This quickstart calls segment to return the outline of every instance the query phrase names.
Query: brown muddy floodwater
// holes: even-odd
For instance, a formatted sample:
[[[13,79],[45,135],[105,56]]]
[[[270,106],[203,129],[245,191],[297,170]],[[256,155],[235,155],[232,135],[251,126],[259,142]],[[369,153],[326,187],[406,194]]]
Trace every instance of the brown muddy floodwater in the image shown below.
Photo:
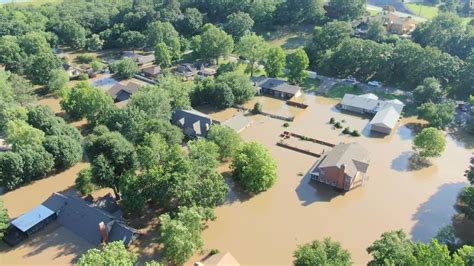
[[[365,249],[385,231],[403,229],[415,240],[427,241],[444,225],[449,224],[455,211],[453,207],[459,192],[467,183],[463,175],[468,166],[474,143],[473,139],[458,133],[447,135],[448,143],[443,156],[432,161],[432,166],[419,169],[413,167],[410,163],[414,124],[421,122],[413,118],[403,119],[393,134],[389,136],[369,135],[368,119],[341,113],[334,107],[337,101],[330,99],[306,95],[304,100],[311,106],[306,110],[293,110],[282,101],[261,97],[256,98],[263,103],[264,110],[286,113],[297,113],[296,119],[289,128],[282,128],[282,121],[256,115],[254,124],[240,134],[245,140],[261,142],[269,148],[278,165],[278,181],[270,190],[259,195],[249,198],[233,190],[224,205],[216,209],[217,220],[209,224],[203,235],[207,250],[216,248],[222,251],[230,251],[242,265],[289,265],[292,261],[292,254],[298,245],[317,239],[329,237],[341,242],[342,246],[350,251],[354,262],[359,266],[371,260]],[[370,152],[371,162],[368,173],[369,179],[363,187],[344,194],[337,193],[323,185],[310,183],[307,173],[315,162],[316,158],[276,146],[279,136],[285,129],[290,131],[334,143],[347,142],[359,142]],[[363,136],[358,138],[342,135],[340,130],[335,130],[327,123],[332,116],[338,121],[345,120],[344,125],[362,132]],[[189,263],[197,260],[203,255],[196,255]]]

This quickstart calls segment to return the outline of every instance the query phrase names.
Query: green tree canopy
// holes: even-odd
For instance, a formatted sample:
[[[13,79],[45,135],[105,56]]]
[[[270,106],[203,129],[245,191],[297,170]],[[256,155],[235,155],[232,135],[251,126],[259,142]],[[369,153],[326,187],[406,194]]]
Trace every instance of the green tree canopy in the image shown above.
[[[417,86],[413,92],[413,97],[414,101],[418,104],[422,104],[428,102],[437,103],[441,100],[443,96],[443,93],[440,82],[434,78],[427,78],[423,80],[423,83],[418,86]]]
[[[312,242],[298,247],[298,248],[294,253],[294,257],[295,259],[293,263],[296,266],[326,265],[352,265],[351,257],[350,253],[346,250],[341,247],[340,243],[334,241],[330,238],[326,238],[322,241],[316,240]]]
[[[246,143],[240,146],[236,152],[231,166],[234,178],[240,183],[245,190],[251,193],[259,193],[268,190],[277,181],[277,166],[269,151],[261,144],[254,142]]]
[[[111,69],[115,72],[116,72],[117,76],[122,79],[128,79],[132,77],[139,72],[139,69],[137,63],[131,58],[126,58],[122,59],[115,62],[111,65]]]
[[[224,30],[228,33],[235,37],[233,38],[236,40],[240,39],[243,36],[249,33],[254,24],[254,20],[252,19],[248,13],[242,12],[238,11],[240,12],[233,13],[228,16],[227,15],[227,20],[225,24],[224,25]]]
[[[253,33],[241,37],[239,43],[237,44],[236,51],[246,58],[249,61],[248,66],[251,77],[254,75],[255,64],[261,61],[264,57],[268,49],[267,44],[263,38],[263,37],[259,36]]]
[[[133,94],[128,105],[130,109],[131,108],[135,108],[144,112],[149,118],[154,119],[171,120],[171,101],[170,92],[166,91],[159,86],[145,86],[141,87],[139,91]]]
[[[54,165],[54,159],[53,155],[46,151],[45,147],[38,145],[33,145],[29,146],[21,146],[17,152],[21,156],[23,163],[23,181],[28,182],[31,180],[40,178],[45,176],[53,169]]]
[[[369,262],[369,265],[390,265],[398,263],[402,265],[410,265],[413,261],[413,254],[412,256],[413,248],[411,242],[403,231],[394,231],[383,233],[380,238],[373,243],[367,248],[367,252],[373,257],[373,260]]]
[[[277,78],[275,77],[280,77],[284,75],[284,71],[286,64],[286,54],[284,50],[280,47],[273,47],[269,49],[268,49],[262,61],[263,64],[266,72],[267,76]]]
[[[290,81],[296,83],[301,83],[305,79],[307,75],[306,70],[307,69],[309,65],[309,61],[308,57],[306,53],[303,49],[299,49],[295,51],[297,52],[292,53],[287,56],[286,61],[287,67],[289,71],[288,76]]]
[[[49,76],[47,84],[48,90],[52,92],[59,92],[66,87],[67,84],[69,80],[69,74],[63,70],[61,69],[53,69],[49,74]]]
[[[19,154],[12,152],[9,151],[0,153],[0,182],[2,186],[9,190],[11,190],[19,186],[23,181],[23,160]]]
[[[220,159],[223,160],[228,159],[233,157],[236,151],[239,147],[242,141],[239,135],[232,129],[226,126],[222,125],[212,125],[208,133],[207,138],[211,141],[215,143],[219,148]]]
[[[374,19],[369,22],[369,27],[368,31],[365,37],[376,42],[380,42],[384,41],[387,36],[387,31],[383,21],[380,19]]]
[[[155,63],[159,65],[164,68],[167,68],[171,66],[172,62],[172,57],[170,53],[169,48],[163,43],[158,43],[155,47],[154,53],[155,57]]]
[[[45,139],[45,135],[43,131],[37,129],[31,126],[24,121],[20,120],[14,120],[7,122],[5,130],[5,139],[7,143],[12,145],[14,150],[18,149],[19,147],[33,145],[41,145]]]
[[[133,265],[137,262],[138,256],[135,254],[127,250],[122,241],[117,241],[106,244],[101,250],[94,248],[89,250],[79,258],[78,265],[80,266],[103,265]]]
[[[4,206],[3,201],[4,200],[0,199],[0,238],[3,238],[4,233],[8,227],[9,225],[9,218],[7,209]]]
[[[358,18],[363,15],[366,9],[366,1],[364,0],[329,0],[329,4],[332,10],[338,19],[348,21]]]
[[[81,161],[83,153],[81,145],[79,141],[73,139],[68,136],[62,135],[64,136],[47,136],[44,143],[45,150],[53,155],[55,168],[59,170],[63,170],[69,168],[73,166],[77,163]]]
[[[435,157],[439,157],[445,149],[446,145],[446,140],[442,131],[438,130],[435,128],[424,128],[420,133],[416,135],[415,139],[413,141],[413,149],[423,158]]]
[[[456,106],[454,102],[450,101],[445,101],[445,102],[437,104],[430,102],[423,103],[422,105],[417,108],[418,117],[427,121],[428,121],[430,126],[435,127],[439,129],[444,129],[452,124],[454,118]]]
[[[199,56],[205,59],[215,59],[218,63],[220,57],[225,57],[229,55],[233,51],[234,47],[234,42],[231,36],[224,31],[211,24],[207,24],[203,26],[204,30],[197,43],[196,51]]]

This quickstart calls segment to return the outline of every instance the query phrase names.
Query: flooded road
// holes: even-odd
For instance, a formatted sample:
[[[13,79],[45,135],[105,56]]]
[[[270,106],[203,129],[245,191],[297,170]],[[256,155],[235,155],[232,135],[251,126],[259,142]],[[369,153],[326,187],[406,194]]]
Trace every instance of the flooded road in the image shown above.
[[[371,135],[368,126],[369,119],[341,113],[334,106],[336,101],[320,97],[306,96],[306,101],[311,107],[298,114],[295,121],[287,128],[282,127],[283,121],[258,116],[251,127],[242,132],[243,138],[248,141],[254,140],[262,143],[269,148],[278,164],[278,181],[270,190],[251,198],[232,192],[224,205],[216,209],[217,220],[210,223],[203,235],[207,250],[216,248],[222,251],[230,251],[242,265],[289,265],[292,261],[292,254],[298,245],[317,239],[329,237],[341,242],[343,247],[350,251],[354,262],[359,265],[367,263],[370,258],[365,249],[385,231],[403,229],[415,240],[428,241],[442,225],[449,224],[454,211],[453,205],[460,190],[467,184],[463,172],[468,168],[474,139],[461,135],[447,135],[448,142],[446,150],[441,158],[434,159],[431,166],[420,169],[411,163],[413,131],[418,120],[411,118],[403,119],[394,133],[389,136]],[[370,152],[371,163],[368,172],[369,179],[363,187],[344,194],[337,193],[327,186],[310,183],[307,172],[315,162],[316,158],[279,147],[275,145],[284,129],[290,131],[334,143],[347,142],[358,142]],[[359,130],[364,135],[358,138],[342,135],[341,130],[335,130],[327,123],[332,116],[345,126]],[[271,99],[273,109],[277,111],[276,102]],[[281,109],[286,110],[285,102],[280,102]]]

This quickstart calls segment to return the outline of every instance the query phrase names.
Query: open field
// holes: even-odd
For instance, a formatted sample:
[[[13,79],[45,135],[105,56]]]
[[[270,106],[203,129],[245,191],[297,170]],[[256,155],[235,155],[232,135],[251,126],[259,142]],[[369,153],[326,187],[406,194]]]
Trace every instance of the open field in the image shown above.
[[[270,44],[276,46],[280,46],[286,50],[294,50],[299,48],[303,48],[307,43],[311,41],[313,31],[314,27],[310,25],[301,26],[281,27],[274,31],[270,32],[265,31],[263,32],[259,32],[268,42]]]
[[[420,3],[406,3],[405,5],[416,14],[422,17],[424,17],[428,19],[431,19],[438,15],[439,9],[438,11],[438,7],[424,4]]]
[[[467,183],[463,174],[469,165],[469,159],[474,147],[474,139],[461,133],[447,134],[447,148],[442,157],[434,160],[432,166],[421,168],[411,162],[412,151],[411,146],[418,120],[411,118],[402,119],[392,135],[387,136],[375,135],[369,132],[368,118],[342,113],[335,108],[336,100],[306,95],[304,101],[311,106],[306,110],[298,113],[289,128],[282,127],[283,121],[260,116],[253,116],[254,124],[240,134],[247,141],[259,141],[269,148],[278,165],[278,182],[268,191],[253,197],[243,194],[235,185],[225,203],[216,209],[217,220],[209,224],[203,235],[207,250],[218,248],[221,252],[230,251],[244,265],[290,265],[292,260],[292,253],[298,245],[329,236],[341,242],[343,247],[349,249],[356,265],[364,264],[370,259],[365,249],[385,231],[403,229],[415,240],[428,241],[440,227],[449,223],[455,211],[453,207],[459,192]],[[276,146],[280,134],[286,130],[333,143],[346,142],[358,142],[369,150],[371,159],[368,175],[369,179],[365,186],[345,194],[341,194],[326,186],[309,181],[308,169],[316,162],[316,158]],[[338,121],[345,120],[344,125],[362,132],[363,136],[358,138],[342,135],[340,130],[335,130],[328,123],[330,116]],[[276,110],[278,103],[270,99],[271,109]],[[295,141],[304,148],[312,144]],[[280,100],[280,107],[283,111],[288,107]],[[188,264],[200,258],[198,253]]]

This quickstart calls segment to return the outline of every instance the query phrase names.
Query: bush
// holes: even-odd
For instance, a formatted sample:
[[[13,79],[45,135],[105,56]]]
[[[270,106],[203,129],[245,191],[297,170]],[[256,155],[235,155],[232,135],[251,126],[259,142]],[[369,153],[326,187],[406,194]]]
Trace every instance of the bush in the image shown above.
[[[217,249],[212,249],[211,251],[210,249],[209,255],[212,256],[217,254],[221,252]]]
[[[263,111],[262,105],[258,102],[256,103],[255,104],[252,111],[255,114],[261,114]]]
[[[291,125],[287,122],[286,121],[283,125],[283,127],[287,128],[288,127]]]
[[[43,145],[47,151],[53,155],[55,163],[55,168],[59,170],[63,170],[69,168],[79,162],[82,158],[82,148],[80,142],[73,139],[67,136],[47,136],[45,141]]]
[[[355,137],[357,137],[361,136],[361,133],[357,130],[353,130],[355,131],[352,131],[351,135]]]
[[[78,77],[77,79],[80,80],[88,80],[89,78],[88,74],[86,73],[81,73]]]
[[[92,62],[96,59],[96,57],[92,55],[88,55],[86,54],[84,55],[80,55],[76,57],[75,62],[79,64],[88,64]]]
[[[345,129],[341,132],[344,134],[351,134],[351,131],[349,127],[348,127],[344,128]]]
[[[336,122],[334,125],[334,127],[339,129],[343,127],[340,122]]]
[[[336,123],[335,118],[331,117],[329,123],[331,124],[335,124]]]

